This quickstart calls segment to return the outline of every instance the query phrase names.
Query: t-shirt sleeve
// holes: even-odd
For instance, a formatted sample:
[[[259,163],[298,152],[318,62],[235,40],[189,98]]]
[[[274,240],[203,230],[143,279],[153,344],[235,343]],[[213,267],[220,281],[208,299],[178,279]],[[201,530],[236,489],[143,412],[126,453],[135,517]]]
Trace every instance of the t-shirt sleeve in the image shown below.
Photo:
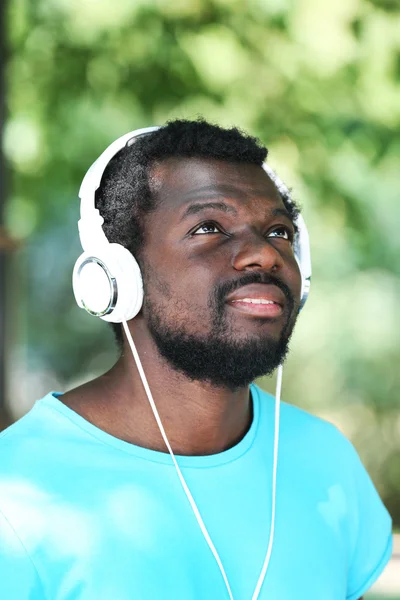
[[[6,517],[0,511],[0,598],[14,600],[45,600],[45,596],[43,590],[40,580],[34,565],[21,542]]]
[[[390,559],[392,551],[392,521],[354,447],[346,440],[348,447],[348,465],[350,469],[350,475],[352,482],[352,505],[354,513],[353,518],[354,527],[348,578],[347,596],[345,600],[358,600],[372,585],[376,581]]]

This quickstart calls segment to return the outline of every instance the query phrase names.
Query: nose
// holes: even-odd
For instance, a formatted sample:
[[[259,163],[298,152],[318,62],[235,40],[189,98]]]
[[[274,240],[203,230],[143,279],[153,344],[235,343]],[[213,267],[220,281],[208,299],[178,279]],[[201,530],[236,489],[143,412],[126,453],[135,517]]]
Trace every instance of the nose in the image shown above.
[[[243,237],[236,247],[232,261],[232,266],[239,271],[261,270],[266,271],[277,272],[283,267],[283,259],[281,255],[271,242],[270,240],[266,239],[261,235],[255,232],[252,232]]]

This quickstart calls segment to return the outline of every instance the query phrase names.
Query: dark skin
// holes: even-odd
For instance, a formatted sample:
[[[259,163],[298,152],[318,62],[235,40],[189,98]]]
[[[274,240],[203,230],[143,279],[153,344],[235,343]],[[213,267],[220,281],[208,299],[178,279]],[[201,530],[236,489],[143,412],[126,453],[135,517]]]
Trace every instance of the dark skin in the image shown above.
[[[145,241],[142,257],[152,270],[147,292],[164,302],[170,318],[177,323],[184,321],[192,333],[206,334],[212,329],[207,302],[209,291],[222,280],[234,280],[251,270],[271,272],[288,286],[296,301],[291,319],[295,320],[300,297],[301,279],[289,237],[295,231],[282,200],[273,183],[261,168],[255,165],[230,163],[215,160],[174,158],[163,161],[152,169],[158,203],[156,210],[147,215],[145,223]],[[252,420],[250,396],[248,386],[233,391],[200,381],[192,381],[176,370],[160,355],[147,327],[144,311],[128,323],[171,445],[175,453],[185,455],[203,455],[221,452],[238,443],[248,429]],[[125,349],[120,359],[108,373],[63,395],[61,399],[65,404],[98,427],[118,438],[137,445],[165,452],[165,447],[146,396],[130,350],[125,339]],[[229,306],[227,310],[238,336],[258,335],[261,327],[271,336],[279,336],[285,323],[284,318],[259,320]],[[224,201],[232,211],[225,211],[210,207],[182,218],[189,205]],[[209,225],[193,236],[193,229],[210,220],[223,230],[223,234]],[[165,296],[164,282],[173,293],[172,300]]]

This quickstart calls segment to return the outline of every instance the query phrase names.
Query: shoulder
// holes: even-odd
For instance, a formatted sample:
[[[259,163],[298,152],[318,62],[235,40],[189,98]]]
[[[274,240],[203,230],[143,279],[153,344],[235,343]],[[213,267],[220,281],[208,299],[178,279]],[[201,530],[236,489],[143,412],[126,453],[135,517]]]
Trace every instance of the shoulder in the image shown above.
[[[46,441],[46,419],[39,400],[27,414],[0,434],[0,598],[20,598],[45,599],[45,594],[43,586],[32,557],[32,549],[43,535],[42,528],[45,515],[49,515],[51,503],[47,501],[46,491],[36,482],[39,462],[43,464],[43,473],[49,470],[47,466],[49,458],[52,454]],[[52,424],[47,423],[50,432]]]
[[[0,433],[0,454],[1,458],[0,465],[4,464],[4,461],[14,449],[16,451],[27,442],[27,440],[38,435],[37,427],[39,414],[38,414],[39,402],[36,402],[32,408],[21,418],[8,427]]]
[[[332,486],[335,482],[343,487],[348,497],[356,498],[357,492],[358,480],[365,470],[356,450],[352,444],[340,431],[335,425],[298,407],[294,406],[282,401],[280,407],[279,444],[279,452],[281,468],[287,469],[291,472],[295,471],[302,474],[313,482],[317,480],[321,485]],[[272,435],[271,424],[274,419],[275,398],[258,387],[260,401],[260,416],[263,423],[264,435],[268,430]]]
[[[346,453],[350,450],[351,444],[335,425],[299,407],[280,401],[280,435],[292,446],[300,445],[313,449],[317,446],[321,449],[340,451]],[[274,412],[275,398],[257,386],[253,386],[257,390],[260,400],[260,410],[262,417],[270,420]]]
[[[44,463],[54,455],[53,448],[56,441],[60,436],[63,429],[65,420],[51,404],[56,401],[51,392],[47,396],[37,401],[27,414],[0,433],[0,484],[8,476],[15,478],[19,475],[29,476],[35,469],[35,465]]]
[[[297,504],[301,503],[301,497],[306,498],[308,507],[311,503],[326,524],[341,536],[348,558],[348,600],[358,600],[377,578],[390,558],[392,538],[391,533],[392,524],[390,516],[383,503],[356,450],[351,443],[334,425],[299,408],[282,402],[279,438],[279,468],[296,499]],[[268,422],[273,416],[275,399],[258,388],[260,395],[261,411]]]

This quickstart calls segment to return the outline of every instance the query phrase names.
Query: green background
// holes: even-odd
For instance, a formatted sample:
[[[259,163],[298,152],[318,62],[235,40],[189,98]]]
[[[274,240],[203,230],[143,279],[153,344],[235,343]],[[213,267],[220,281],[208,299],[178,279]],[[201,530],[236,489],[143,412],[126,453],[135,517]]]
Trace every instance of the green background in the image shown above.
[[[269,162],[293,190],[294,197],[301,203],[311,236],[313,276],[310,299],[298,323],[284,375],[283,398],[332,421],[354,442],[396,523],[400,528],[400,416],[398,405],[400,350],[399,304],[400,246],[399,160],[400,138],[400,4],[395,0],[297,0],[158,0],[9,0],[7,18],[9,59],[6,73],[8,114],[3,143],[10,177],[10,190],[5,215],[7,229],[20,246],[9,256],[7,400],[15,419],[25,413],[36,399],[51,389],[65,390],[100,374],[116,360],[112,336],[107,326],[76,308],[71,289],[71,270],[80,251],[77,232],[79,184],[87,168],[114,138],[136,128],[162,123],[171,118],[204,116],[223,125],[237,125],[260,137],[269,149]],[[262,386],[273,391],[275,382],[263,379]]]

